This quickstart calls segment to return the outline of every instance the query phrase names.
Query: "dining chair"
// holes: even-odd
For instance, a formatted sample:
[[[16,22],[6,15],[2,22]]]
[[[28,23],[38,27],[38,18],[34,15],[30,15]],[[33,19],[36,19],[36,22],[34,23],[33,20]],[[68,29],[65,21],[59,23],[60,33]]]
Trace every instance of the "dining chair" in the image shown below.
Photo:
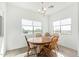
[[[58,46],[59,38],[59,34],[58,33],[54,33],[53,35],[54,39],[53,39],[56,45],[56,47],[59,51],[59,44]]]
[[[26,35],[25,37],[27,44],[27,56],[30,56],[30,52],[31,51],[35,50],[34,51],[36,56],[37,54],[36,49],[37,47],[36,46],[30,47],[30,43],[28,41]],[[31,55],[35,55],[33,54],[31,54]]]
[[[49,48],[53,49],[56,53],[56,50],[60,49],[58,47],[58,42],[59,36],[53,36],[51,39],[51,44],[50,42]]]
[[[44,36],[51,36],[50,33],[46,32]]]
[[[36,33],[36,37],[41,37],[43,35],[40,33]]]
[[[57,44],[59,36],[58,38],[58,36],[54,36],[52,37],[51,38],[51,43],[50,41],[49,45],[46,45],[42,46],[41,50],[40,51],[40,55],[53,56],[55,54],[56,55]]]

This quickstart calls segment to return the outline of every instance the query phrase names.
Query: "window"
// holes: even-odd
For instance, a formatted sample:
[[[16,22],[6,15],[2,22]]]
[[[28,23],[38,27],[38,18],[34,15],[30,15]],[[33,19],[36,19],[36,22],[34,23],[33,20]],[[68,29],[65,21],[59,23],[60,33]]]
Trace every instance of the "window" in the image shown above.
[[[35,21],[33,21],[34,33],[34,34],[39,33],[43,32],[42,31],[41,28],[42,30],[41,26],[41,22]]]
[[[31,26],[24,26],[26,25],[22,26],[23,30],[24,33],[28,34],[32,34],[33,30],[33,27]]]
[[[22,20],[22,27],[24,34],[34,34],[38,32],[41,33],[42,32],[41,23],[42,22],[29,20],[23,19]]]
[[[54,32],[60,33],[63,34],[70,34],[71,32],[71,18],[66,18],[66,19],[54,21],[53,24]]]
[[[54,23],[53,21],[54,31],[55,32],[60,32],[60,21],[55,21]]]

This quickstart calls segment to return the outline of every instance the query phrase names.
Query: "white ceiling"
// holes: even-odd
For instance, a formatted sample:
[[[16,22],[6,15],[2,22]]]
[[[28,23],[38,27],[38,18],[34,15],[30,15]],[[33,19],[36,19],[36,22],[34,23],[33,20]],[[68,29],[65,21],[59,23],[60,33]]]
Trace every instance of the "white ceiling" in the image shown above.
[[[47,9],[47,14],[51,14],[56,12],[62,9],[72,5],[74,3],[70,2],[45,2],[44,5],[46,8],[50,6],[51,5],[55,6],[52,8]],[[12,5],[26,9],[28,9],[38,13],[38,9],[42,8],[41,7],[41,2],[9,2],[10,5]]]

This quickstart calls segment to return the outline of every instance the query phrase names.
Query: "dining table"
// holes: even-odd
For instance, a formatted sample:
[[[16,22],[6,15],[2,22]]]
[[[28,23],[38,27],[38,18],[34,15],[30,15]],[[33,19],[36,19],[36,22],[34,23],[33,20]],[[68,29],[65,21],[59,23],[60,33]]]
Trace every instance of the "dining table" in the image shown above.
[[[41,45],[49,44],[51,41],[51,37],[32,37],[34,38],[29,38],[28,41],[30,44],[37,46],[37,51],[35,52],[39,53],[40,51]]]

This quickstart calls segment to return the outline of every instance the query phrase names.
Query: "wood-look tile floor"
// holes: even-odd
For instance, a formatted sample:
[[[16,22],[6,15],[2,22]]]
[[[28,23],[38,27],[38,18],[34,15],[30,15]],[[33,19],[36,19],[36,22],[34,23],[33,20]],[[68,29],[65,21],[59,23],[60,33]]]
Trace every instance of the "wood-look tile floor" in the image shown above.
[[[64,57],[77,57],[77,51],[76,51],[72,49],[61,46],[59,46],[59,51],[57,52],[61,53]],[[7,57],[14,57],[19,54],[25,53],[27,50],[27,48],[25,46],[24,48],[14,49],[16,50],[7,51],[6,55],[4,56]]]

